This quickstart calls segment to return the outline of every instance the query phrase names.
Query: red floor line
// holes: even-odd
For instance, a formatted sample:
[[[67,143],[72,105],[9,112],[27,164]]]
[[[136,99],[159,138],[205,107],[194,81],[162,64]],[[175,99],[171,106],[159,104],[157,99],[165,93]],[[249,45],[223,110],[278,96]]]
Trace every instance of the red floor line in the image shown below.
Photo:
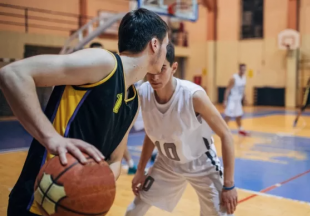
[[[295,176],[284,181],[280,183],[275,184],[271,186],[260,191],[258,192],[262,193],[265,193],[272,190],[285,184],[300,177],[309,173],[310,173],[310,170],[308,170],[304,172]],[[255,197],[259,195],[258,194],[255,194],[251,195],[245,198],[238,201],[239,204]]]

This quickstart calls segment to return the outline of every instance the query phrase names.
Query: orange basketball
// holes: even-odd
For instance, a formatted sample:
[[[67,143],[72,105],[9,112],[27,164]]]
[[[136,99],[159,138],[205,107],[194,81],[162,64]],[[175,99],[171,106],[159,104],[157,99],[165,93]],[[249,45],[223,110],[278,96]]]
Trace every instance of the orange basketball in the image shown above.
[[[58,155],[47,162],[41,169],[37,177],[35,187],[35,194],[34,199],[37,205],[44,216],[81,216],[85,215],[102,216],[106,215],[114,201],[116,189],[114,176],[108,165],[105,161],[98,163],[96,162],[87,155],[88,161],[86,165],[81,164],[71,155],[67,153],[67,158],[68,162],[66,166],[61,165]]]

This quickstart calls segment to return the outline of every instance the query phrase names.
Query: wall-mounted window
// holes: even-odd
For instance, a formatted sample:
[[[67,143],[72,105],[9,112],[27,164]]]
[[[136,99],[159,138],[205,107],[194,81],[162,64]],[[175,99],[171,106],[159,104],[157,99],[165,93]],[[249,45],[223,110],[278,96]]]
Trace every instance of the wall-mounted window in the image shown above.
[[[263,38],[263,24],[264,0],[242,0],[241,3],[241,29],[240,38],[243,39],[259,38]]]

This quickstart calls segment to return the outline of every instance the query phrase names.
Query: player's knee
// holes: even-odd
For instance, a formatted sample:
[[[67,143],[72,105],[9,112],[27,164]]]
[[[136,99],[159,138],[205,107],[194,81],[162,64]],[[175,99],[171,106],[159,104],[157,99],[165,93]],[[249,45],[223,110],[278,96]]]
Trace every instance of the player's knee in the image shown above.
[[[136,197],[132,203],[128,206],[125,216],[141,216],[145,215],[145,214],[151,206],[139,198]]]

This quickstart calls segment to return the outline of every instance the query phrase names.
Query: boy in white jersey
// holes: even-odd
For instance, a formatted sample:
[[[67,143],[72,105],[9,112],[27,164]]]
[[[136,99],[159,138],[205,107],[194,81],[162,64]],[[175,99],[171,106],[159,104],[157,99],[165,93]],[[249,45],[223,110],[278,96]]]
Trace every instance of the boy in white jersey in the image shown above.
[[[161,73],[154,76],[147,74],[148,81],[139,87],[142,114],[146,133],[137,172],[132,182],[132,189],[137,198],[127,208],[126,216],[143,216],[152,205],[167,211],[172,212],[182,195],[188,182],[192,185],[199,197],[201,216],[223,216],[234,212],[237,205],[237,193],[234,187],[234,151],[232,135],[220,114],[211,102],[203,89],[199,86],[191,82],[174,78],[173,75],[177,68],[177,64],[174,60],[174,46],[168,43],[166,60]],[[211,128],[221,138],[222,144],[223,159],[225,171],[223,185],[223,171],[219,160],[216,155]],[[146,176],[144,172],[147,163],[151,156],[155,146],[158,150],[158,155],[153,166]]]
[[[227,124],[231,118],[236,118],[236,122],[239,130],[239,134],[245,136],[250,135],[245,131],[243,130],[241,121],[243,113],[242,102],[242,101],[245,97],[245,93],[246,77],[245,79],[246,65],[244,64],[239,64],[239,72],[233,75],[233,76],[230,80],[225,92],[224,98],[225,116],[225,120]]]

